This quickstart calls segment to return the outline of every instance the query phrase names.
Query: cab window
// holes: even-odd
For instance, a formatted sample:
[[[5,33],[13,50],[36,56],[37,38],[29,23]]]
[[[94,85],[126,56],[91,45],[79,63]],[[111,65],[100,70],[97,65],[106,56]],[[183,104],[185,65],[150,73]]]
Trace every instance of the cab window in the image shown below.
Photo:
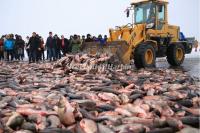
[[[143,13],[143,9],[142,8],[138,8],[136,11],[136,23],[140,23],[143,22],[143,17],[144,19]]]
[[[156,15],[155,10],[155,4],[153,3],[143,3],[145,4],[136,5],[135,8],[135,12],[134,10],[135,14],[135,24],[142,23],[151,23],[155,22]]]
[[[165,9],[164,5],[158,5],[158,20],[160,21],[164,21],[165,19],[165,14],[164,11],[165,13]]]

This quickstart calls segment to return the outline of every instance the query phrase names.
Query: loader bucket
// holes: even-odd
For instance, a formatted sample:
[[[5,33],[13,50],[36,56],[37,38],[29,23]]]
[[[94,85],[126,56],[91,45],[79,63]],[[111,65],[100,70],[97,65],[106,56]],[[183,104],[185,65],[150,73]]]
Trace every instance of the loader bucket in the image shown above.
[[[104,53],[114,55],[112,56],[116,59],[113,59],[113,62],[119,62],[120,64],[124,64],[123,57],[125,55],[129,48],[129,43],[128,45],[126,41],[111,41],[113,42],[108,42],[105,44],[101,44],[98,42],[88,42],[83,44],[82,46],[82,50],[85,54],[86,53],[94,55],[96,54],[100,54]]]

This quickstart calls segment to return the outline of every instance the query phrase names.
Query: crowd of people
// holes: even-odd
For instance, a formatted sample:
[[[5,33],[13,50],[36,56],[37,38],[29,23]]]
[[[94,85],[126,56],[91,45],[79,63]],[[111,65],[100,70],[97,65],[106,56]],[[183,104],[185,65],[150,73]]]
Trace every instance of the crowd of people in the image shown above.
[[[2,59],[8,60],[12,60],[14,59],[19,60],[23,60],[24,58],[24,51],[25,43],[21,36],[19,35],[15,35],[15,38],[13,34],[9,34],[11,35],[5,35],[1,37],[0,42],[0,60],[4,60]],[[12,59],[9,59],[10,58]]]
[[[49,32],[49,35],[45,43],[44,40],[40,35],[35,32],[33,32],[31,37],[27,36],[25,40],[22,39],[22,36],[16,34],[16,35],[12,34],[4,35],[0,38],[0,60],[12,61],[15,60],[24,60],[25,56],[25,51],[27,52],[29,63],[47,60],[52,61],[59,59],[63,56],[68,53],[76,53],[80,52],[83,43],[86,42],[98,42],[102,44],[105,44],[107,40],[107,36],[105,35],[106,36],[99,35],[98,37],[92,36],[89,33],[85,36],[76,35],[76,34],[72,36],[68,39],[63,35],[62,34],[60,38],[57,34],[53,34],[52,32]],[[45,49],[47,53],[45,58]]]

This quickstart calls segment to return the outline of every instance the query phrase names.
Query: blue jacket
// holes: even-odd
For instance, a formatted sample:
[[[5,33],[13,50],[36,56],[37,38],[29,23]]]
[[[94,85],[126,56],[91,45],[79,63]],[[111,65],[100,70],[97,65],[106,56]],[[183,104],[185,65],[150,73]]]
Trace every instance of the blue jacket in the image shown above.
[[[100,42],[101,45],[105,45],[106,44],[106,40],[102,38],[103,39],[97,38],[96,42]]]
[[[7,50],[13,50],[14,48],[14,41],[10,39],[9,39],[5,41],[4,44],[4,49]]]

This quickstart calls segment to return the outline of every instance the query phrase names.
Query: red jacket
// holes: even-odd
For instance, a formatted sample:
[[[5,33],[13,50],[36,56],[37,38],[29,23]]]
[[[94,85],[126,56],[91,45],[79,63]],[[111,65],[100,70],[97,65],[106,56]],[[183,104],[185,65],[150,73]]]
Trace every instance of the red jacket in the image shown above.
[[[0,46],[3,46],[4,42],[1,38],[0,41]]]

